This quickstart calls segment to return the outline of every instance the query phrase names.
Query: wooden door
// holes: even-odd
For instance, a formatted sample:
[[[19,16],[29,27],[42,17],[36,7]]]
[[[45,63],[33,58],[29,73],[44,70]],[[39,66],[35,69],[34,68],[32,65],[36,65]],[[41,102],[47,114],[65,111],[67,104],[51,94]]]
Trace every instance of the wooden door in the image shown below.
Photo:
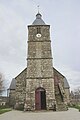
[[[36,88],[35,95],[35,109],[38,110],[45,110],[46,108],[46,91],[42,88],[38,88],[37,90]]]
[[[35,95],[35,108],[36,110],[40,110],[41,108],[41,102],[40,95],[40,91],[38,90],[36,90]]]

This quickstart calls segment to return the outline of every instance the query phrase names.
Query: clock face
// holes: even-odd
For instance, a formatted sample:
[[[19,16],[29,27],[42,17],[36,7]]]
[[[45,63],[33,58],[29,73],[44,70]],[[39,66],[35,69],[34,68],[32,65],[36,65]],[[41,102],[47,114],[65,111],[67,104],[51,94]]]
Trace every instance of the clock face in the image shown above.
[[[38,33],[37,35],[36,33],[36,37],[40,38],[41,36],[42,35]]]

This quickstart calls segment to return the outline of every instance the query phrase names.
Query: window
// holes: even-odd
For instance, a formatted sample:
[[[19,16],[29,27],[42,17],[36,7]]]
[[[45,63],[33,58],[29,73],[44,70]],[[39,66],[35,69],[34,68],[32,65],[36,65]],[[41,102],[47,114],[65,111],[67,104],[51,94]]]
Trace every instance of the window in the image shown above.
[[[37,27],[37,35],[38,33],[41,34],[41,28],[39,27]]]

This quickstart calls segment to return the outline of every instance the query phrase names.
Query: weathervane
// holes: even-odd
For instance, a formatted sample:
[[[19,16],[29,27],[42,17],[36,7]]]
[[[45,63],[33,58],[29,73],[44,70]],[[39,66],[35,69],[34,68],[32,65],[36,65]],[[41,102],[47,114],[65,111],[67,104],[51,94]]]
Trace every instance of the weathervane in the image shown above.
[[[40,6],[38,4],[37,9],[38,7],[38,12],[39,14],[39,10]]]

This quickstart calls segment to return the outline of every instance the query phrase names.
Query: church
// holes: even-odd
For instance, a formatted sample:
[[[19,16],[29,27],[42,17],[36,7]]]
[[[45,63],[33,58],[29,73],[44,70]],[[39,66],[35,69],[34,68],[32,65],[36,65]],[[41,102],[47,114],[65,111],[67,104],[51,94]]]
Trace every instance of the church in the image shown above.
[[[27,62],[27,67],[18,75],[14,78],[12,80],[9,89],[9,102],[10,106],[12,106],[16,109],[18,109],[23,106],[23,109],[26,111],[31,110],[29,111],[36,110],[49,110],[58,111],[67,110],[67,106],[69,102],[69,93],[70,95],[69,88],[70,88],[67,80],[64,75],[63,75],[57,70],[53,67],[53,61],[51,48],[50,31],[50,25],[48,25],[43,21],[42,16],[39,12],[36,14],[36,18],[31,25],[28,25],[28,39],[27,43],[28,43]]]

